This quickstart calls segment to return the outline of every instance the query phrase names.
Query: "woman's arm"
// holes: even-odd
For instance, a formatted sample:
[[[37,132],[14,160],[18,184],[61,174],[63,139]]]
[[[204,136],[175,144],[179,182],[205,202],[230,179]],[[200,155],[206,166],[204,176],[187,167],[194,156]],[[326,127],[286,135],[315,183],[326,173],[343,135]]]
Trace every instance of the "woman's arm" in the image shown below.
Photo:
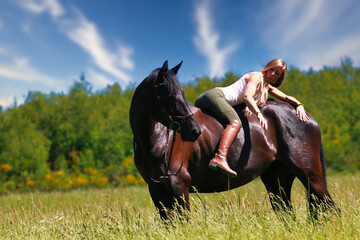
[[[293,97],[287,95],[275,87],[268,85],[269,89],[269,93],[273,96],[280,100],[285,101],[292,105],[292,106],[296,107],[300,104],[301,104],[298,100]]]
[[[296,112],[299,117],[301,121],[306,122],[309,118],[306,113],[303,105],[295,98],[287,95],[278,89],[270,85],[269,86],[269,93],[276,98],[287,102],[293,106],[296,107]]]
[[[247,83],[244,93],[244,101],[248,108],[259,118],[260,124],[264,129],[267,129],[267,122],[263,116],[254,99],[254,98],[258,84],[260,84],[262,80],[262,78],[260,74],[254,73],[250,73],[244,78]]]

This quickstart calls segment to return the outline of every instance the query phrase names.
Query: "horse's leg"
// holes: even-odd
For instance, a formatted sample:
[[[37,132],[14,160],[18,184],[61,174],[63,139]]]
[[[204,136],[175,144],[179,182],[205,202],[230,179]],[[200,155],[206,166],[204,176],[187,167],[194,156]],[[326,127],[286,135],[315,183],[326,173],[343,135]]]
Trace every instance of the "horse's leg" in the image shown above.
[[[178,175],[171,175],[170,178],[170,188],[172,192],[173,198],[174,198],[178,208],[176,209],[180,212],[178,213],[186,214],[183,210],[191,211],[190,210],[190,205],[189,194],[191,183],[191,177],[187,171],[187,170],[183,169]]]
[[[300,154],[296,153],[290,155],[294,156],[291,161],[292,162],[291,166],[292,170],[302,183],[308,192],[308,197],[310,214],[313,219],[317,219],[318,212],[333,209],[336,213],[340,212],[330,195],[327,188],[325,176],[324,159],[323,152],[321,145],[317,147],[316,143],[312,144],[308,144],[307,146],[297,147],[297,149],[308,149],[304,154]]]
[[[176,209],[180,213],[184,213],[183,209],[184,210],[190,210],[189,191],[191,182],[191,178],[187,171],[182,171],[177,175],[170,175],[169,182],[162,184],[155,184],[149,185],[149,191],[152,199],[155,205],[159,212],[162,219],[168,219],[168,212]]]
[[[149,186],[149,192],[153,202],[155,206],[159,212],[160,215],[163,220],[167,219],[168,217],[167,211],[172,208],[173,204],[173,200],[172,200],[168,191],[160,184],[152,184],[150,185]]]
[[[307,189],[308,193],[309,208],[311,219],[317,220],[319,212],[324,212],[330,210],[334,210],[337,214],[339,210],[329,194],[326,184],[325,178],[323,176],[321,172],[315,172],[310,170],[310,173],[306,174],[306,178],[300,179],[301,181]]]
[[[293,215],[293,208],[291,202],[291,188],[295,177],[288,169],[285,165],[280,162],[274,162],[265,172],[261,174],[261,178],[268,192],[270,200],[272,207],[275,212],[291,212]]]

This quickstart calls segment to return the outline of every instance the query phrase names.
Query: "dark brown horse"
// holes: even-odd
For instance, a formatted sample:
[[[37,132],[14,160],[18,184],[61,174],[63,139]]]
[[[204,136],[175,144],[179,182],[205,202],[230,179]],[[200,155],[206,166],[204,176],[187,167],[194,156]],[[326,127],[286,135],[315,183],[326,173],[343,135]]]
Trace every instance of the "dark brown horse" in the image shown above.
[[[134,93],[130,109],[130,122],[134,137],[134,157],[135,163],[140,173],[148,184],[151,197],[162,218],[167,218],[165,209],[173,209],[177,202],[186,209],[190,209],[189,194],[194,186],[198,192],[208,193],[228,190],[241,186],[260,176],[269,194],[271,203],[274,210],[292,208],[290,199],[291,189],[295,176],[299,179],[308,191],[308,198],[311,212],[315,218],[318,210],[323,210],[322,206],[333,207],[337,209],[327,190],[325,175],[324,159],[319,126],[312,117],[305,123],[301,122],[295,112],[295,108],[284,102],[275,100],[269,101],[261,109],[269,125],[267,130],[263,129],[254,115],[246,116],[238,109],[243,126],[229,151],[228,160],[230,167],[238,173],[238,177],[229,179],[220,173],[209,169],[208,164],[217,149],[220,137],[224,127],[219,121],[187,102],[182,89],[178,82],[176,75],[181,63],[169,71],[167,60],[162,68],[156,69],[138,86]]]

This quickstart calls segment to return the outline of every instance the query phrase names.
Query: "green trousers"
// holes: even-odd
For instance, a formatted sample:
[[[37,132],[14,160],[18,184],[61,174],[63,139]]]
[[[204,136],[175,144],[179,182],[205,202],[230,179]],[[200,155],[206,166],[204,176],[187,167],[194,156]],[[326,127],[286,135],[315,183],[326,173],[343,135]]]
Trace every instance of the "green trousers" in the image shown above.
[[[195,102],[195,106],[205,111],[215,115],[221,122],[227,125],[228,124],[234,120],[238,120],[241,126],[241,121],[237,113],[231,105],[226,101],[223,93],[220,89],[214,88],[203,93],[197,98]]]

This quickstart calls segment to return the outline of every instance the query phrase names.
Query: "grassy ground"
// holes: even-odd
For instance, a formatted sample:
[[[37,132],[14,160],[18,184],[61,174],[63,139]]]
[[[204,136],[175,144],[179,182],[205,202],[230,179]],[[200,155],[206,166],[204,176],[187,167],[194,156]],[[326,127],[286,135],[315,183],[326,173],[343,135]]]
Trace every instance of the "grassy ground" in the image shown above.
[[[182,221],[178,215],[170,227],[161,221],[152,203],[146,187],[139,186],[111,189],[80,190],[65,192],[52,192],[14,193],[0,196],[0,239],[360,239],[360,174],[349,175],[328,176],[328,184],[329,190],[342,212],[341,217],[325,216],[320,218],[319,224],[313,224],[308,218],[306,196],[303,186],[297,181],[294,186],[292,197],[296,213],[296,221],[286,216],[282,219],[272,211],[265,189],[260,181],[255,181],[243,187],[228,192],[212,194],[191,194],[192,209],[190,221]]]

